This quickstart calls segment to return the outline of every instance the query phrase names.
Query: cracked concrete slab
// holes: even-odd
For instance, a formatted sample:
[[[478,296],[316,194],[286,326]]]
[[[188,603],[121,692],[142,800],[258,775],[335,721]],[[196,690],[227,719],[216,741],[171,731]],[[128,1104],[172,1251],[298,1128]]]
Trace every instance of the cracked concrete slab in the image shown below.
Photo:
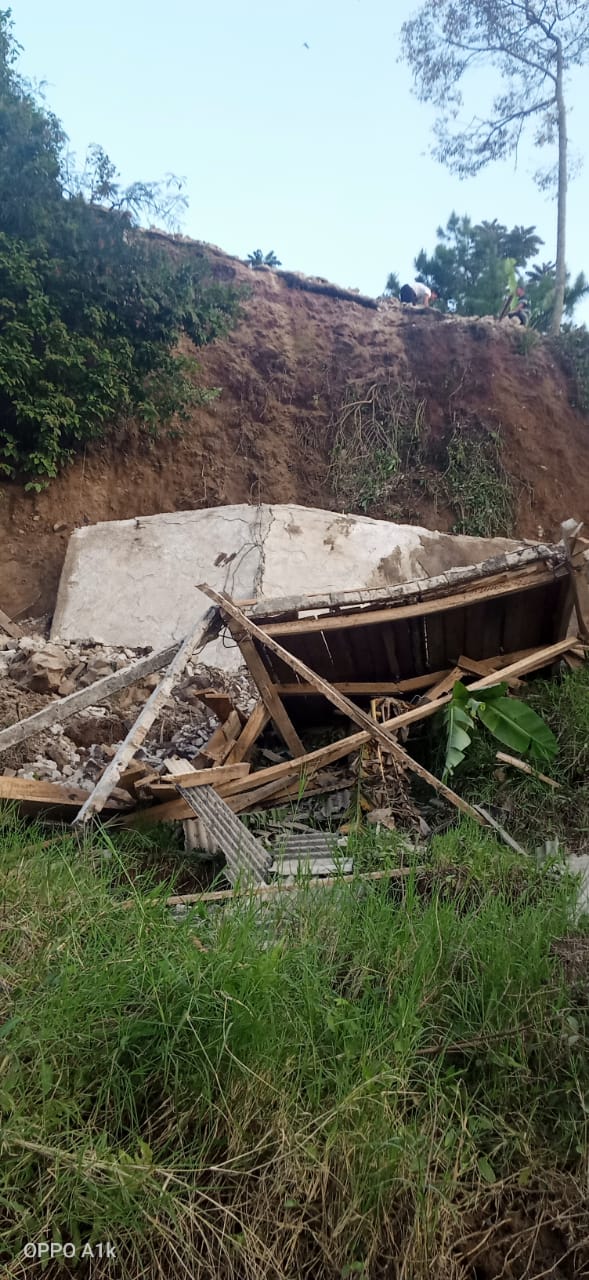
[[[195,584],[204,580],[238,600],[267,598],[390,586],[443,572],[450,567],[475,563],[521,544],[505,539],[484,540],[436,533],[421,528],[288,504],[251,506],[245,504],[194,511],[168,513],[78,528],[70,538],[60,584],[51,639],[92,640],[114,645],[163,647],[184,635],[209,605]],[[203,653],[203,661],[227,670],[237,665],[237,651],[217,642]]]

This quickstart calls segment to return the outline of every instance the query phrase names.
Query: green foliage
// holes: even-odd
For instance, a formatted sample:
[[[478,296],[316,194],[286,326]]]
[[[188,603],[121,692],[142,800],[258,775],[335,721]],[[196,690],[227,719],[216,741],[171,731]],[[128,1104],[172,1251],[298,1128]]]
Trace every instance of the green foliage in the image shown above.
[[[573,384],[572,404],[583,412],[589,415],[589,331],[585,326],[562,332],[554,341],[555,348]]]
[[[516,503],[513,482],[505,470],[502,460],[500,434],[472,424],[455,422],[447,448],[447,465],[443,475],[442,488],[447,499],[457,514],[454,532],[481,537],[512,536],[515,527]]]
[[[331,476],[335,494],[347,509],[367,510],[383,504],[393,497],[409,470],[418,471],[422,461],[428,433],[425,418],[425,403],[417,398],[414,388],[391,382],[379,382],[370,384],[354,383],[348,386],[341,406],[331,425]]]
[[[446,225],[437,229],[437,245],[429,256],[423,248],[414,260],[416,268],[426,282],[438,295],[437,309],[460,315],[500,315],[506,296],[514,298],[518,287],[524,287],[530,306],[532,327],[543,334],[549,331],[555,296],[556,272],[554,263],[538,263],[528,266],[543,244],[534,227],[515,226],[510,230],[495,219],[475,225],[467,215],[460,217],[453,211]],[[567,276],[563,312],[566,323],[572,320],[576,306],[589,292],[589,285],[582,271],[572,283]]]
[[[445,227],[439,227],[437,231],[438,242],[431,257],[422,249],[415,260],[416,269],[420,272],[429,286],[437,292],[441,309],[463,315],[496,315],[500,312],[507,290],[512,286],[515,292],[515,270],[523,268],[530,259],[535,256],[543,242],[532,227],[515,226],[510,230],[495,220],[475,225],[467,215],[461,217],[453,211]]]
[[[534,762],[549,763],[554,757],[558,748],[558,743],[551,729],[531,707],[524,702],[505,696],[507,686],[503,683],[473,694],[459,681],[454,687],[452,699],[442,712],[446,727],[446,756],[444,770],[444,779],[448,777],[463,760],[471,742],[471,734],[479,720],[504,746],[521,755],[529,755]]]
[[[513,835],[529,848],[543,843],[546,838],[559,838],[563,846],[574,852],[586,852],[589,836],[589,664],[580,669],[546,681],[533,680],[513,698],[522,698],[552,730],[558,742],[558,753],[554,770],[544,764],[542,771],[551,774],[558,784],[557,790],[515,769],[504,766],[499,769],[495,758],[496,744],[490,734],[475,734],[460,770],[460,792],[463,797],[476,803],[494,807],[503,812],[505,825]],[[435,769],[442,769],[445,741],[436,745],[436,759],[431,762]]]
[[[394,272],[390,272],[387,279],[384,291],[384,296],[389,297],[398,297],[401,287],[399,276]]]
[[[247,260],[251,267],[268,266],[273,267],[277,267],[282,264],[272,249],[265,255],[261,249],[257,249],[249,254]]]
[[[533,1227],[544,1189],[571,1251],[571,1274],[584,1272],[572,1246],[586,1234],[587,1010],[574,1009],[552,943],[569,932],[574,899],[572,884],[506,852],[484,833],[465,823],[432,842],[430,865],[402,883],[339,884],[318,894],[306,888],[261,904],[247,895],[213,912],[199,906],[174,922],[140,872],[125,884],[129,848],[99,832],[81,849],[66,835],[43,847],[48,832],[19,826],[5,817],[0,832],[4,912],[0,957],[2,1167],[0,1171],[1,1266],[7,1275],[21,1268],[23,1239],[75,1239],[113,1240],[119,1280],[153,1274],[258,1277],[355,1274],[362,1259],[370,1276],[402,1269],[415,1280],[447,1274],[446,1259],[480,1220],[498,1265],[489,1209],[514,1186],[520,1223],[526,1211],[525,1181],[533,1178]],[[530,1273],[546,1267],[546,1253],[534,1259],[526,1242]],[[111,887],[114,863],[123,882],[122,894]]]
[[[237,292],[217,284],[209,276],[206,260],[184,253],[181,261],[160,241],[139,230],[136,220],[142,211],[170,218],[183,199],[173,178],[164,183],[135,183],[123,190],[111,161],[99,147],[91,149],[83,173],[76,175],[64,150],[65,139],[60,126],[14,70],[19,49],[13,40],[9,13],[0,13],[0,474],[12,479],[22,474],[35,489],[47,482],[76,451],[132,419],[152,432],[210,394],[196,385],[196,362],[177,354],[178,339],[184,333],[199,347],[225,332],[238,312]]]

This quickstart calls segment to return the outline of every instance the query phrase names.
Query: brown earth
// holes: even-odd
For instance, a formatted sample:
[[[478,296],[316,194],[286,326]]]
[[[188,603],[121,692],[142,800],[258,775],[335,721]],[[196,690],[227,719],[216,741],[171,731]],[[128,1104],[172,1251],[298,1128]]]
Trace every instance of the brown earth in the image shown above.
[[[589,420],[571,406],[568,379],[547,339],[526,353],[521,329],[506,322],[458,319],[385,301],[377,306],[352,294],[306,280],[267,269],[255,272],[217,250],[208,249],[217,278],[248,284],[251,291],[240,326],[227,338],[200,352],[203,384],[223,388],[215,403],[196,410],[180,436],[166,432],[155,443],[131,430],[77,459],[44,493],[34,495],[15,483],[0,483],[0,604],[11,616],[40,616],[52,609],[69,533],[84,523],[240,502],[292,502],[339,510],[329,471],[330,423],[350,380],[392,379],[415,384],[415,394],[426,401],[431,439],[447,437],[453,418],[498,432],[503,443],[503,461],[518,490],[517,532],[526,536],[556,536],[562,518],[589,516],[585,479],[589,463]],[[402,504],[365,508],[364,514],[395,518],[446,530],[452,527],[456,512],[409,486]],[[203,245],[177,241],[172,252],[203,255]]]

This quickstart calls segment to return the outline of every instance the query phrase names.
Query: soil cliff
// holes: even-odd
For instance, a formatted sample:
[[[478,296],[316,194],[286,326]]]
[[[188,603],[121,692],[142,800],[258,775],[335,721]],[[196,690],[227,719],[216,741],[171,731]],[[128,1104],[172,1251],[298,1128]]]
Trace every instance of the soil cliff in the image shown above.
[[[248,285],[240,325],[226,338],[199,352],[202,384],[222,389],[215,402],[195,410],[190,421],[152,441],[132,428],[80,457],[42,494],[27,493],[19,484],[0,483],[0,605],[14,617],[51,612],[69,534],[78,524],[241,502],[293,502],[474,533],[557,536],[561,519],[588,517],[589,418],[572,406],[572,390],[557,352],[550,342],[509,322],[458,318],[368,298],[315,279],[267,269],[254,271],[212,247],[177,239],[170,242],[172,253],[208,254],[216,277]]]

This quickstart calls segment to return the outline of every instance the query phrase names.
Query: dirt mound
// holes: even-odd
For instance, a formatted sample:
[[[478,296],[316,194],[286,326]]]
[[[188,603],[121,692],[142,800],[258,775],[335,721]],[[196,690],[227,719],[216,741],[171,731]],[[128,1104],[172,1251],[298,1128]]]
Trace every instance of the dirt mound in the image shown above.
[[[196,409],[190,422],[152,442],[132,430],[82,456],[43,494],[27,493],[17,484],[0,483],[0,575],[2,607],[13,616],[38,616],[52,609],[69,533],[84,523],[241,502],[294,502],[335,510],[346,507],[332,470],[334,422],[351,389],[378,385],[410,387],[416,402],[423,402],[423,419],[427,427],[427,449],[406,452],[404,482],[347,500],[347,509],[447,530],[459,523],[466,533],[468,520],[448,482],[453,473],[447,443],[466,431],[497,442],[513,496],[515,532],[530,537],[557,535],[560,520],[570,515],[582,519],[589,514],[585,482],[589,461],[587,419],[570,405],[567,378],[549,343],[505,322],[451,318],[389,302],[367,305],[368,300],[321,281],[269,270],[251,271],[238,261],[208,248],[217,277],[250,286],[242,323],[229,337],[200,353],[203,383],[223,389],[216,403]],[[203,255],[205,246],[176,240],[170,251]],[[457,470],[454,485],[465,484]]]

